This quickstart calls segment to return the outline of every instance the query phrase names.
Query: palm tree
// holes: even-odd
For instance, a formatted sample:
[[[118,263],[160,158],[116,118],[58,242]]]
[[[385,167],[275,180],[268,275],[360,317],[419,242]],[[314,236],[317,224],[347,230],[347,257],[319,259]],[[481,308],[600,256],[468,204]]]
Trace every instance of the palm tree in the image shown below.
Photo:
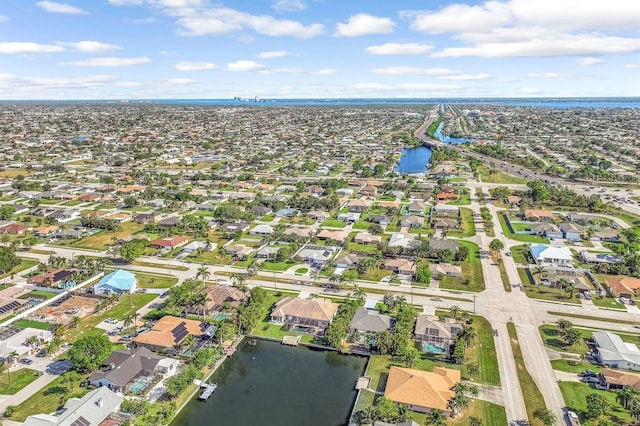
[[[203,285],[205,281],[210,278],[211,274],[207,267],[204,264],[197,268],[196,279],[201,278],[202,278]]]
[[[69,324],[69,328],[77,328],[79,325],[81,321],[80,317],[76,316],[73,316],[70,321]]]
[[[465,346],[467,347],[471,346],[477,336],[477,334],[475,330],[472,326],[464,325],[460,332],[458,333],[457,338],[461,339],[465,342]]]
[[[429,412],[426,416],[426,420],[425,425],[432,426],[446,426],[447,422],[445,417],[442,411],[438,409],[436,409]]]
[[[182,343],[185,349],[186,347],[187,351],[189,349],[191,349],[196,342],[196,340],[195,336],[191,335],[188,335],[183,341]]]
[[[633,404],[638,402],[638,399],[640,395],[634,388],[630,387],[626,387],[616,392],[616,399],[625,409],[629,409]]]
[[[461,309],[456,305],[452,305],[449,309],[449,316],[454,319],[459,319],[461,314]]]
[[[479,418],[474,416],[470,416],[469,419],[469,426],[482,426],[483,424],[482,419]]]
[[[7,372],[8,380],[8,384],[11,385],[11,378],[10,371],[9,367],[6,362],[0,362],[0,375],[6,371]]]
[[[15,363],[15,360],[18,359],[19,355],[19,354],[16,350],[12,350],[7,356],[8,361],[9,359],[9,364]]]
[[[61,324],[55,324],[52,331],[53,335],[58,338],[62,337],[62,336],[64,333],[65,329],[63,325]]]
[[[535,410],[533,414],[534,418],[538,419],[546,426],[552,426],[556,425],[557,420],[555,415],[552,411],[547,409],[540,408]]]
[[[36,347],[39,343],[40,339],[36,336],[30,336],[26,339],[26,343],[31,347]]]
[[[128,328],[131,326],[136,324],[137,319],[140,315],[136,312],[134,311],[124,316],[123,322],[123,328]]]
[[[365,290],[359,287],[356,287],[352,294],[358,301],[362,301],[366,299],[366,294]]]

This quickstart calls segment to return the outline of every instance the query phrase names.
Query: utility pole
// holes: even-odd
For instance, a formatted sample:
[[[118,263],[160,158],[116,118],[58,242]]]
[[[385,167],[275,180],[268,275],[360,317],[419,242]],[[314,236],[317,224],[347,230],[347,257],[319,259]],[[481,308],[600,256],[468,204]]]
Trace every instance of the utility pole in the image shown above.
[[[475,316],[476,313],[476,299],[477,295],[475,293],[473,296],[473,310]]]

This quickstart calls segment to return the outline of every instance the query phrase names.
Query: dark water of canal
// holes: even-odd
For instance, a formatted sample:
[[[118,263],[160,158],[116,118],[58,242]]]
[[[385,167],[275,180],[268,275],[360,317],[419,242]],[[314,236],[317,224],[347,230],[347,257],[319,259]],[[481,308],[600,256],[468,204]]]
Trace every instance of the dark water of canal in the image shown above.
[[[432,153],[431,149],[425,146],[422,146],[413,148],[403,149],[401,158],[396,168],[396,172],[401,174],[416,173],[423,173],[427,171],[427,166],[431,157]]]
[[[223,426],[247,426],[252,425],[277,426],[341,426],[347,424],[356,394],[354,389],[357,378],[363,374],[366,362],[364,357],[341,355],[335,352],[310,349],[303,347],[288,347],[276,342],[257,340],[256,346],[250,346],[246,338],[231,358],[226,360],[209,380],[218,384],[218,388],[208,401],[192,400],[172,422],[171,426],[198,426],[202,425]]]

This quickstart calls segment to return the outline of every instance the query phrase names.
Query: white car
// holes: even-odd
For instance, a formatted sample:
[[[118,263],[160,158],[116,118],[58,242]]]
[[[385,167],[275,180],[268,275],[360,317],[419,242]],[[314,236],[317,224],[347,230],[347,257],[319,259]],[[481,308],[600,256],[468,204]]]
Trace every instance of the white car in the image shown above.
[[[118,320],[114,318],[108,318],[104,320],[106,322],[104,323],[111,324],[117,324],[118,322]]]

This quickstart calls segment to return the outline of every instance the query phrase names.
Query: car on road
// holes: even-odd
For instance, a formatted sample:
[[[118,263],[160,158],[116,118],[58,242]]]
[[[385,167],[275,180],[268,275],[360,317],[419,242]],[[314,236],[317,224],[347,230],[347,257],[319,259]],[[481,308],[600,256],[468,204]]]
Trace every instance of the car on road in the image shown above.
[[[118,320],[114,318],[108,318],[104,320],[105,323],[110,324],[117,324],[118,322]]]
[[[443,299],[439,297],[435,297],[430,299],[433,301],[440,302],[444,301],[443,300]]]
[[[510,252],[506,252],[505,255],[510,257],[511,255],[512,257],[512,253]]]
[[[22,358],[21,360],[20,358],[20,363],[27,365],[29,365],[33,363],[34,362],[30,359],[26,358]]]
[[[497,337],[498,335],[498,331],[497,329],[493,329],[493,336]]]

